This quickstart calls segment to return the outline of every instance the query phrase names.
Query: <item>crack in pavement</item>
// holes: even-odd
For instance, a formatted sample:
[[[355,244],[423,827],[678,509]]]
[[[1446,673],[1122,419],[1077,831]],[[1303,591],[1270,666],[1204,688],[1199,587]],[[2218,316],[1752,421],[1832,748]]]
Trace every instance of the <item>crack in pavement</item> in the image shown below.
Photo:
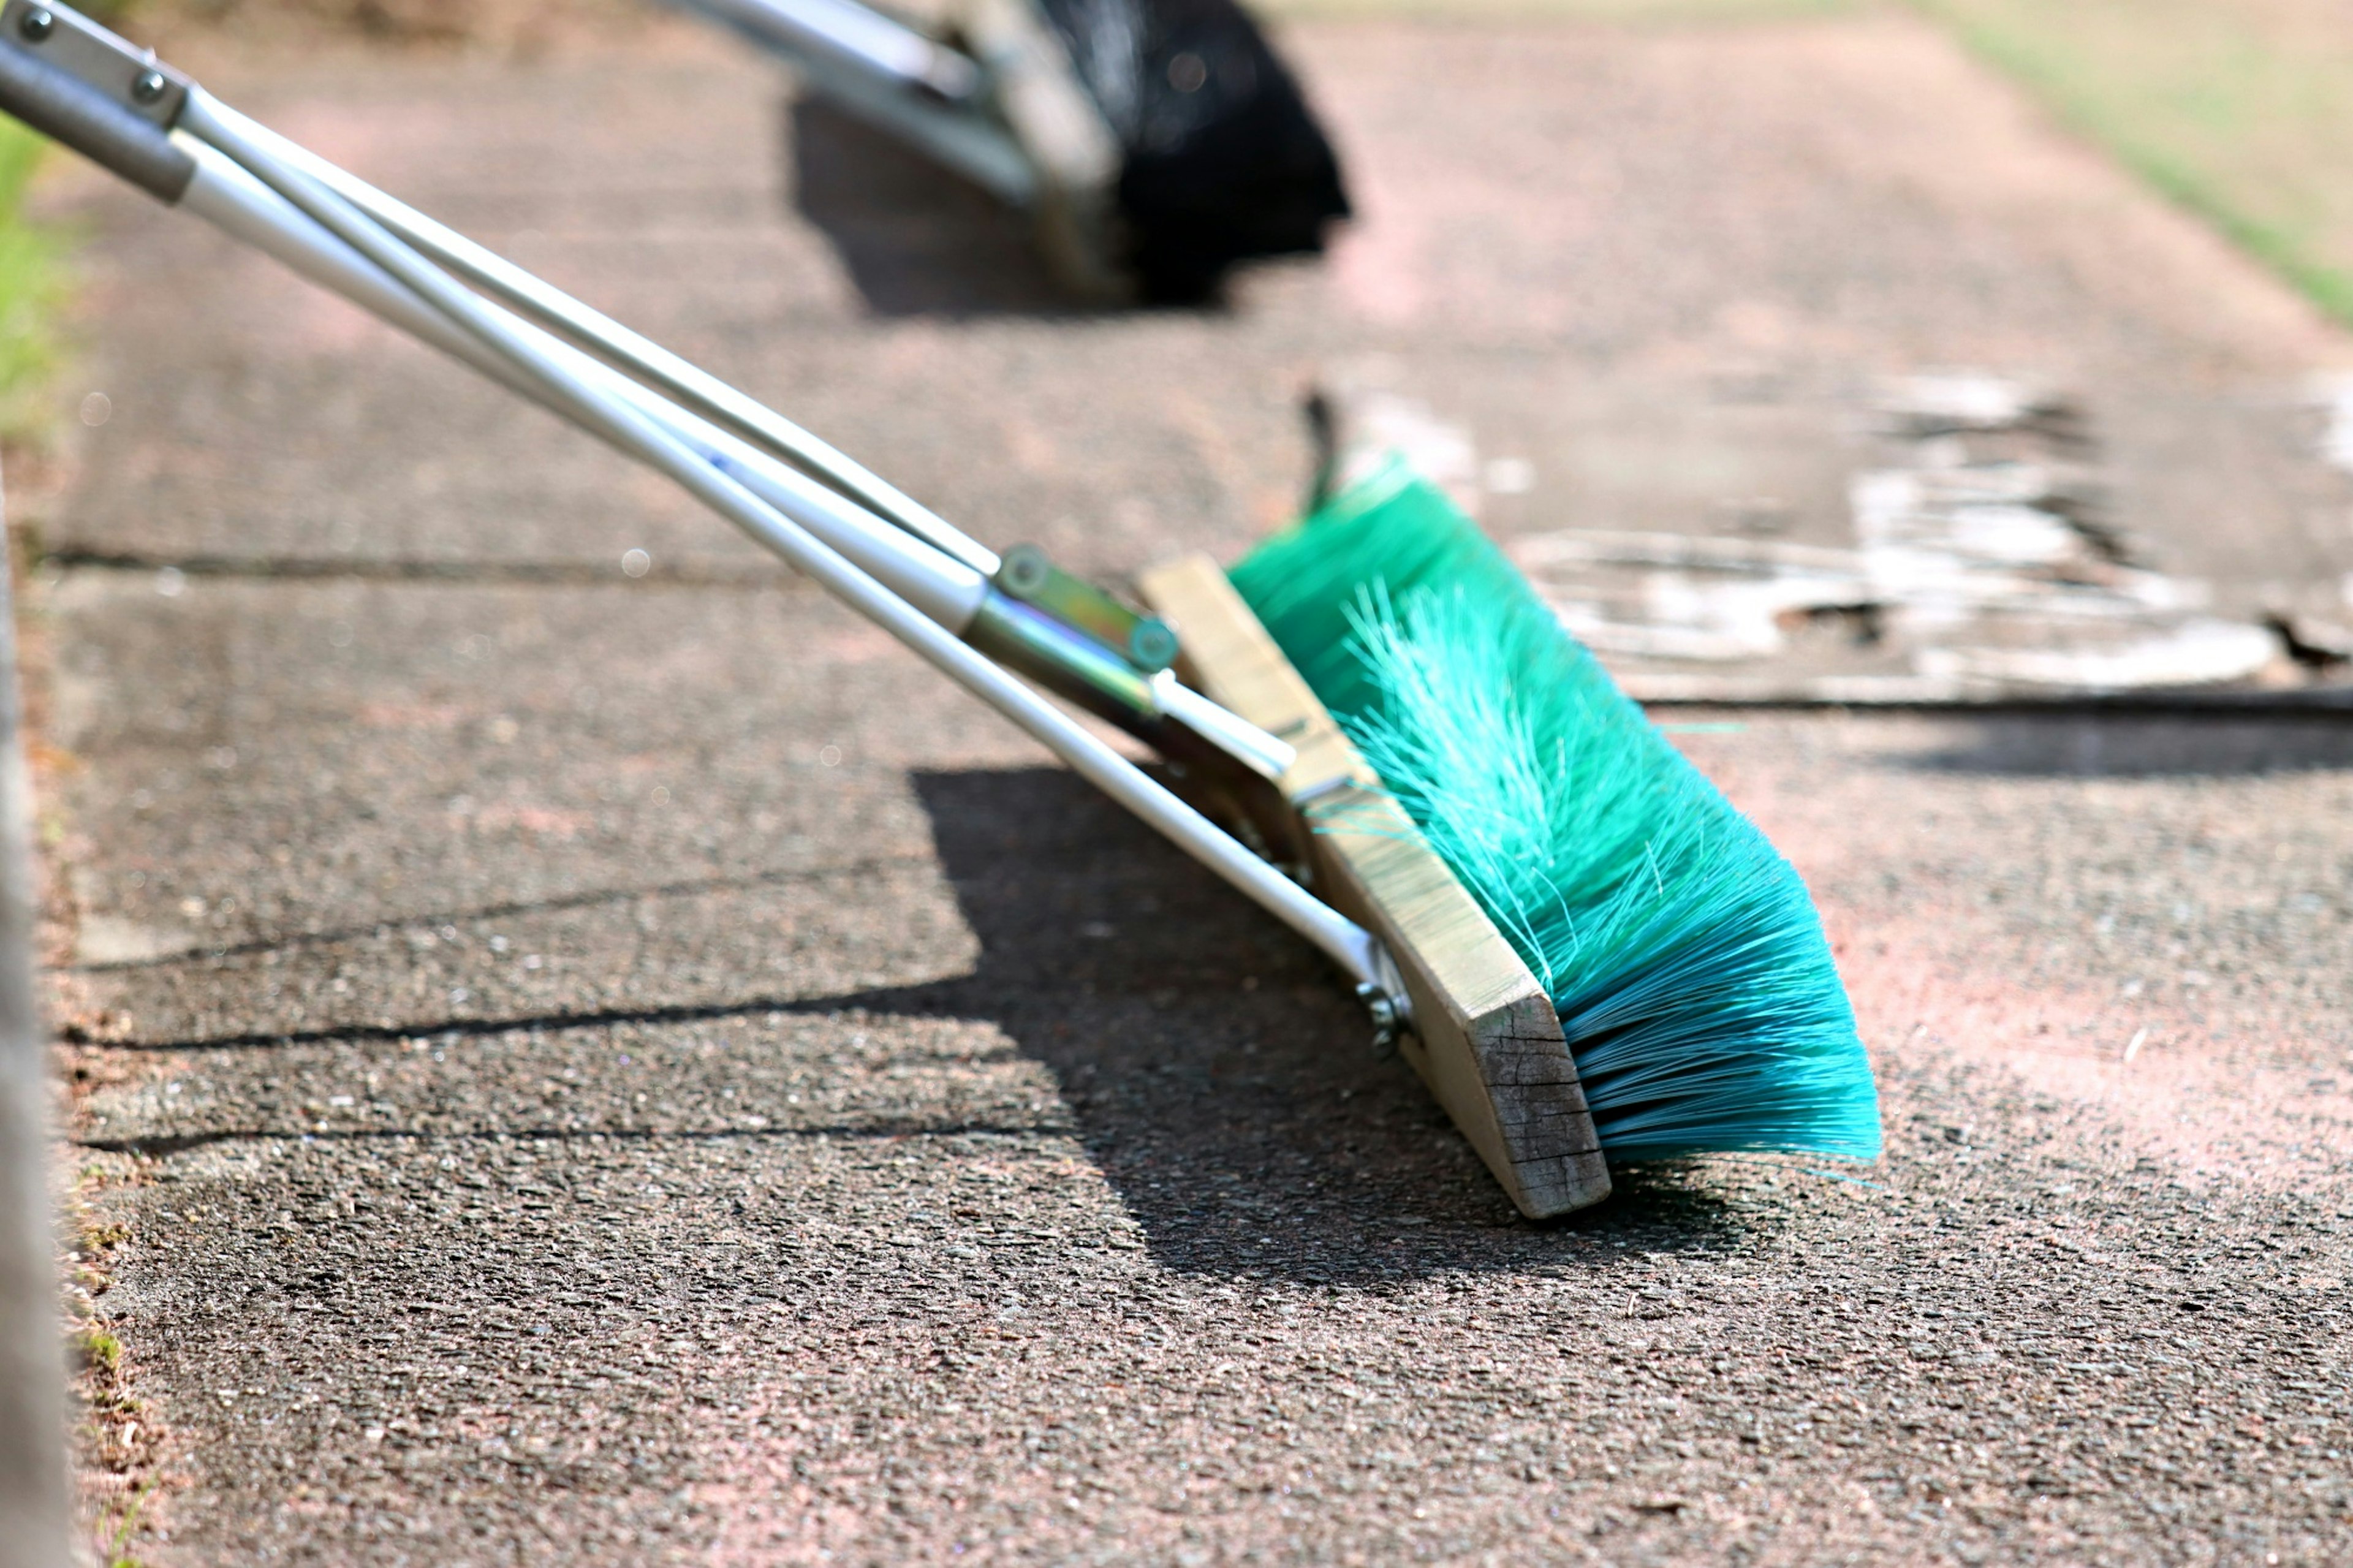
[[[150,574],[170,571],[190,577],[299,582],[345,581],[571,587],[619,585],[738,589],[760,592],[814,589],[814,584],[780,563],[768,566],[668,565],[657,560],[643,572],[631,576],[619,566],[582,561],[260,556],[165,553],[60,546],[42,552],[32,564],[66,570]]]
[[[402,931],[664,900],[687,900],[722,893],[802,885],[893,869],[929,868],[937,863],[929,856],[871,857],[835,866],[778,868],[733,877],[696,879],[633,888],[597,889],[536,900],[509,901],[454,910],[401,916],[321,931],[283,933],[220,945],[199,944],[185,951],[148,957],[57,966],[58,973],[95,975],[153,971],[228,959],[364,942]]]

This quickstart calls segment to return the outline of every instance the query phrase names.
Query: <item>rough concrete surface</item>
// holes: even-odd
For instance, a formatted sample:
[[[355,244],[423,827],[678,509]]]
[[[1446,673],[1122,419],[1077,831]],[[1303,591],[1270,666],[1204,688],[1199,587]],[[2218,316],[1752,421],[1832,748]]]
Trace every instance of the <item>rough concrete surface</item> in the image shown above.
[[[586,444],[174,219],[85,180],[64,193],[91,229],[89,382],[113,407],[41,516],[58,865],[81,951],[56,977],[84,1079],[73,1131],[92,1213],[117,1226],[99,1300],[149,1429],[92,1431],[90,1450],[160,1478],[136,1550],[154,1563],[1214,1561],[2340,1563],[2353,1553],[2347,1273],[2353,1258],[2353,731],[2318,723],[1751,716],[1684,742],[1811,880],[1882,1075],[1888,1156],[1862,1172],[1746,1158],[1622,1172],[1619,1196],[1567,1224],[1523,1224],[1317,960],[889,643]],[[744,382],[999,543],[1032,537],[1104,574],[1187,545],[1233,552],[1287,511],[1306,468],[1293,399],[1317,364],[1366,353],[1539,473],[1495,526],[1695,521],[1769,481],[1833,528],[1854,388],[1874,374],[1953,362],[2066,377],[2113,413],[2114,463],[2170,545],[2221,575],[2333,583],[2348,510],[2295,443],[2294,389],[2349,345],[2220,244],[2049,131],[1924,28],[1868,19],[1683,33],[1319,25],[1291,39],[1352,161],[1366,216],[1329,265],[1260,273],[1224,312],[1076,316],[1055,309],[1006,221],[698,38],[515,63],[333,58],[210,72],[227,97]]]

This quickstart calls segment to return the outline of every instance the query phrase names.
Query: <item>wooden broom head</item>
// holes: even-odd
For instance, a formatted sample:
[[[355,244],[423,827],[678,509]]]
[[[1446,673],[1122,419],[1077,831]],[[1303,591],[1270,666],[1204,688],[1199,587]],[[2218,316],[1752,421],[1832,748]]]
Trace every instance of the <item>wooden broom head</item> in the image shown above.
[[[1177,673],[1198,690],[1297,748],[1298,758],[1277,784],[1282,805],[1296,821],[1291,842],[1306,859],[1309,885],[1320,897],[1380,937],[1398,964],[1411,1000],[1414,1027],[1400,1050],[1521,1211],[1532,1218],[1550,1218],[1606,1198],[1611,1184],[1574,1063],[1551,999],[1483,910],[1405,816],[1212,559],[1194,554],[1149,570],[1137,582],[1148,605],[1176,629],[1183,646]]]

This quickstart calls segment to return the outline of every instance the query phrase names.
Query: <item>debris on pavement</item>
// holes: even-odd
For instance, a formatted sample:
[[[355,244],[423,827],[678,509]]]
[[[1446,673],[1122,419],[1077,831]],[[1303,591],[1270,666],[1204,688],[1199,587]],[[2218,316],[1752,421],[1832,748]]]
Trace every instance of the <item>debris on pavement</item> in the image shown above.
[[[2152,541],[2112,519],[2087,416],[2078,400],[1993,374],[1948,371],[1892,380],[1879,387],[1869,410],[1885,453],[1848,482],[1852,546],[1573,526],[1514,535],[1508,552],[1538,584],[1569,630],[1609,662],[1629,692],[1643,701],[1709,704],[1961,705],[2145,696],[2197,702],[2236,698],[2286,706],[2353,707],[2353,681],[2339,678],[2341,627],[2309,615],[2232,618],[2212,610],[2211,585],[2151,565]],[[1381,383],[1329,377],[1309,397],[1323,476],[1356,476],[1387,449],[1409,450],[1467,507],[1480,504],[1483,468],[1470,428]]]

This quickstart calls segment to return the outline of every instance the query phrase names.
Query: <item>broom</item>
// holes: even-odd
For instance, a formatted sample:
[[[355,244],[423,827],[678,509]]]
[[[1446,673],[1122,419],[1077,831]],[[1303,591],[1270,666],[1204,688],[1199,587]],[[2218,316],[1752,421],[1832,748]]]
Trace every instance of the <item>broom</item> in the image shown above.
[[[1564,637],[1490,546],[1404,473],[1346,494],[1237,570],[1266,625],[1213,570],[1148,573],[1145,596],[1181,606],[1182,648],[1155,622],[1023,550],[996,554],[775,413],[239,115],[153,58],[63,6],[12,0],[0,8],[0,108],[475,367],[670,479],[1003,713],[1146,823],[1322,951],[1355,982],[1382,1039],[1397,1039],[1524,1212],[1558,1214],[1607,1194],[1599,1125],[1620,1156],[1709,1148],[1800,1148],[1865,1156],[1876,1146],[1869,1079],[1812,912],[1794,876]],[[1039,695],[1033,682],[1126,726],[1198,777],[1247,802],[1259,831],[1226,832]],[[1604,1092],[1599,1124],[1587,1106],[1584,1073]],[[1380,763],[1368,769],[1333,717]],[[1304,853],[1284,835],[1305,816]],[[1301,872],[1286,878],[1253,845]]]
[[[1808,892],[1794,869],[1613,683],[1504,556],[1435,486],[1392,460],[1232,567],[1232,583],[1395,798],[1542,984],[1559,1016],[1602,1150],[1619,1160],[1729,1150],[1805,1152],[1872,1160],[1881,1149],[1875,1089],[1842,986]]]
[[[858,0],[670,0],[794,62],[807,85],[847,110],[909,143],[1030,216],[1043,258],[1073,292],[1103,301],[1198,302],[1212,298],[1233,265],[1256,258],[1321,252],[1328,227],[1351,211],[1335,154],[1293,75],[1236,0],[950,0],[937,37]]]

